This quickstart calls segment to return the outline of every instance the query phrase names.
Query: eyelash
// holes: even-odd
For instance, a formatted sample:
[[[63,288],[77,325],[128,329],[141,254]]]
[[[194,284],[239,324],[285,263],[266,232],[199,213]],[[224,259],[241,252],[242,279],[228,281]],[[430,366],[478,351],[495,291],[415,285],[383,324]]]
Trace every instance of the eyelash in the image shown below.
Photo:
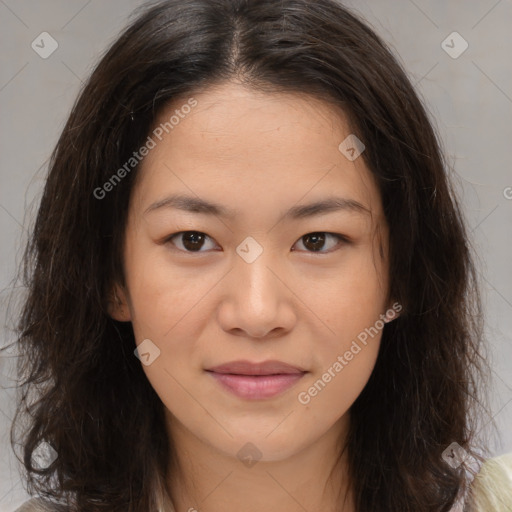
[[[338,243],[335,247],[328,251],[321,250],[317,251],[304,251],[313,254],[328,254],[337,250],[341,248],[341,246],[350,243],[349,238],[344,235],[336,233],[315,231],[313,232],[307,233],[299,238],[296,243],[302,240],[303,238],[311,235],[322,234],[333,237],[338,239]],[[199,231],[191,230],[187,231],[182,231],[174,233],[163,240],[163,243],[168,244],[172,244],[177,251],[188,254],[199,254],[204,253],[209,251],[191,251],[184,249],[178,249],[172,241],[173,238],[189,233],[193,233],[201,235],[205,235],[207,239],[214,240],[205,233]]]

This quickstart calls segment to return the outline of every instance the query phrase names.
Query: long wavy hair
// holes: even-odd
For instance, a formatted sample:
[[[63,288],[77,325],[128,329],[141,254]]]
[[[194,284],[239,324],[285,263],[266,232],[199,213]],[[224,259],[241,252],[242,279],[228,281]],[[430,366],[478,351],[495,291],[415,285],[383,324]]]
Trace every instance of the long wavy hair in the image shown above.
[[[348,439],[349,469],[357,512],[396,511],[448,511],[469,481],[464,464],[454,469],[443,459],[443,451],[454,441],[478,460],[482,451],[475,449],[489,371],[483,352],[481,307],[475,257],[442,145],[424,106],[394,53],[361,18],[333,0],[168,0],[139,7],[127,28],[107,50],[81,90],[50,159],[47,179],[25,254],[21,275],[28,292],[18,324],[20,386],[17,412],[10,437],[22,463],[28,491],[64,503],[73,511],[145,512],[159,508],[171,470],[170,455],[175,452],[165,426],[164,407],[134,354],[135,342],[131,323],[116,322],[106,311],[113,283],[125,284],[122,261],[123,240],[130,198],[139,166],[135,166],[102,199],[97,192],[145,142],[158,114],[172,100],[206,90],[211,86],[231,79],[262,92],[300,92],[319,98],[344,110],[353,132],[366,146],[362,157],[378,184],[390,233],[390,296],[403,306],[401,316],[385,326],[376,365],[370,379],[352,407]],[[33,455],[43,442],[52,447],[59,456],[46,468],[34,464]]]

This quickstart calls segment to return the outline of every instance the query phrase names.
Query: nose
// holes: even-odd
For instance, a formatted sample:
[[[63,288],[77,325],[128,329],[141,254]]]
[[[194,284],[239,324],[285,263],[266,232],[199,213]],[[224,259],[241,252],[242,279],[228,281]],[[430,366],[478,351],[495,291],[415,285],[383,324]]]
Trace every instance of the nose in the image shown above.
[[[226,278],[221,301],[218,312],[218,320],[223,330],[232,334],[255,339],[272,338],[284,334],[292,329],[297,319],[294,308],[292,287],[287,283],[282,268],[273,257],[270,250],[264,250],[254,261],[250,262],[236,254],[233,260],[233,268]]]

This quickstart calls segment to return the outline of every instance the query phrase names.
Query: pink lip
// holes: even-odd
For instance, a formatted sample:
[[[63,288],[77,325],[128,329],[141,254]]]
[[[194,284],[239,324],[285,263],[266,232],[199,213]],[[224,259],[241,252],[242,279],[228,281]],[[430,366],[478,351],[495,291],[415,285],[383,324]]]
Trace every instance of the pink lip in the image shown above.
[[[284,362],[273,360],[256,363],[245,360],[241,360],[237,361],[234,361],[209,368],[206,370],[218,373],[227,373],[243,375],[267,375],[303,373],[305,370],[297,366],[293,366]]]
[[[210,372],[215,379],[227,389],[239,397],[253,400],[273,397],[289,388],[299,380],[300,380],[305,373],[285,374],[257,376],[240,375]]]
[[[283,392],[292,386],[303,377],[306,371],[300,368],[278,361],[268,361],[260,363],[252,363],[248,361],[236,361],[211,368],[207,370],[223,387],[241,398],[254,400],[268,398],[275,396]]]

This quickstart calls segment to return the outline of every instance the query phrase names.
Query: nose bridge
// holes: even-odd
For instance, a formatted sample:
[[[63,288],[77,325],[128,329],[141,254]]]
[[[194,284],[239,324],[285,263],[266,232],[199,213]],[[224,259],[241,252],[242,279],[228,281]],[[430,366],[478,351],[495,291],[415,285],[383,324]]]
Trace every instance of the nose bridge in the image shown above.
[[[219,319],[224,330],[240,333],[242,332],[249,337],[262,338],[272,331],[279,332],[283,330],[287,331],[292,328],[295,317],[286,296],[286,288],[274,274],[277,268],[281,267],[277,262],[270,247],[265,247],[265,237],[260,238],[262,244],[250,235],[237,246],[227,294],[221,306]]]
[[[248,236],[237,246],[236,251],[238,256],[235,260],[235,271],[237,283],[236,290],[243,295],[245,294],[246,304],[250,304],[251,307],[261,311],[265,308],[275,307],[277,298],[276,296],[279,292],[276,278],[270,269],[275,263],[270,246],[270,244],[261,243],[251,236]]]

